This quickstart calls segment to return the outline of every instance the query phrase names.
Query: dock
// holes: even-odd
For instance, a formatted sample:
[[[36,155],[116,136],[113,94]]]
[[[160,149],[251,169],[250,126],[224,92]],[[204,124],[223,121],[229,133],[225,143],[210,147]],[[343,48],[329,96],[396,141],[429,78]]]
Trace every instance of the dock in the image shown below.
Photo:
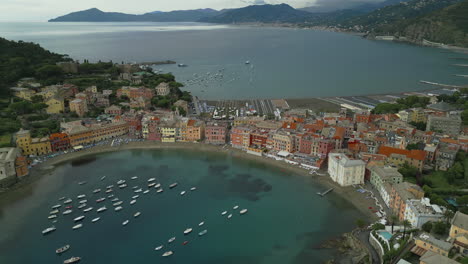
[[[421,80],[420,79],[420,83],[425,84],[437,86],[447,88],[465,88],[468,86],[462,86],[454,85],[444,84],[432,82]]]
[[[333,190],[333,188],[331,188],[321,193],[319,192],[317,192],[318,195],[322,197],[324,196]]]

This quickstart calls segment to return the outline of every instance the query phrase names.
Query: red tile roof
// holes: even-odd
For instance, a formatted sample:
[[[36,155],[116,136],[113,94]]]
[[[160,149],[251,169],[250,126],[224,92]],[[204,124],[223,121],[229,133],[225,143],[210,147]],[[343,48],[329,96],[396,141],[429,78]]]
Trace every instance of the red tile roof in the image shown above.
[[[379,152],[378,154],[386,155],[388,158],[391,154],[395,154],[404,155],[408,158],[413,159],[424,161],[426,154],[426,152],[422,150],[410,150],[395,148],[386,146],[382,146],[379,148]]]

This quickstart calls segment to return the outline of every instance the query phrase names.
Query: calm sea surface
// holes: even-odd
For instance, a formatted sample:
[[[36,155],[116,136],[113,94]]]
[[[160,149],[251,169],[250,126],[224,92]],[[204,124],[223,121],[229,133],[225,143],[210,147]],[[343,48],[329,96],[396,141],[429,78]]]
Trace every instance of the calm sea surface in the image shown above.
[[[419,83],[420,80],[452,84],[462,84],[466,79],[452,75],[466,73],[466,69],[450,66],[458,61],[449,58],[459,56],[443,50],[381,41],[370,41],[351,35],[320,31],[279,28],[216,25],[193,23],[11,23],[0,23],[0,36],[10,39],[38,42],[46,48],[59,53],[69,54],[72,58],[80,60],[87,59],[120,62],[143,62],[171,59],[189,66],[182,69],[174,65],[155,67],[166,72],[173,72],[179,80],[186,84],[186,89],[205,99],[286,98],[321,97],[387,93],[392,93],[430,88]],[[246,60],[252,63],[246,65]]]
[[[315,184],[311,178],[295,175],[247,160],[234,158],[226,154],[205,153],[177,150],[135,150],[92,156],[61,165],[53,174],[41,178],[23,198],[2,209],[0,213],[0,263],[16,264],[37,263],[62,263],[64,259],[74,256],[81,256],[84,263],[110,263],[117,264],[140,263],[188,263],[195,264],[224,263],[261,264],[320,263],[329,257],[332,252],[315,249],[321,242],[351,229],[355,220],[360,216],[352,206],[332,193],[322,199],[315,193],[324,189]],[[41,231],[53,224],[46,218],[61,196],[73,198],[73,214],[62,216],[63,206],[55,224],[57,231],[43,237]],[[128,187],[124,189],[114,188],[113,194],[123,201],[123,210],[115,213],[110,198],[98,205],[95,200],[108,194],[103,193],[93,194],[93,190],[99,188],[103,190],[109,185],[114,184],[120,179],[127,180]],[[148,194],[139,194],[136,204],[130,205],[131,196],[135,195],[133,186],[139,186],[147,190],[147,179],[155,177],[165,190],[159,195],[153,187]],[[85,213],[75,207],[79,205],[76,196],[85,194],[89,206],[94,207],[93,211]],[[73,219],[81,215],[85,215],[82,229],[72,230]],[[55,255],[55,249],[69,243],[72,248],[61,256]],[[249,209],[248,213],[242,216],[232,207],[236,205]],[[168,259],[160,256],[166,249],[176,253]],[[220,214],[225,210],[234,215],[230,220]],[[188,226],[194,229],[192,234],[184,236],[183,232]],[[107,205],[108,210],[98,214],[96,208]],[[209,232],[201,238],[197,233],[206,228]],[[167,187],[174,182],[179,182],[178,186],[172,190]],[[174,235],[177,239],[171,245],[166,241]],[[158,245],[164,245],[163,252],[153,250]],[[90,222],[97,216],[102,217],[98,223]],[[137,210],[143,213],[137,218],[132,217]],[[126,227],[120,224],[127,219],[131,221]],[[192,186],[197,186],[197,191],[188,191]],[[197,226],[200,221],[206,221],[203,227]],[[179,195],[183,189],[188,192],[183,196]],[[87,181],[86,185],[77,185],[81,181]],[[138,176],[138,180],[131,180],[131,176]],[[190,241],[186,246],[182,245],[182,241]],[[104,175],[108,176],[104,181],[99,180]]]

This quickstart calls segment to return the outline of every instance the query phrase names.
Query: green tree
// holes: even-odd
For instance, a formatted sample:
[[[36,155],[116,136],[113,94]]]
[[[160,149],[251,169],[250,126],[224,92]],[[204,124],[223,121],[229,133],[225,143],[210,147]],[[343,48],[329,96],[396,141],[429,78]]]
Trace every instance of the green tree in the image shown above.
[[[411,223],[407,220],[405,220],[402,222],[403,228],[404,226],[403,235],[403,239],[405,238],[406,234],[406,232],[407,228],[411,227]]]
[[[445,234],[447,230],[447,226],[446,223],[445,223],[441,221],[434,223],[433,229],[434,233],[439,235],[443,235]]]
[[[367,225],[366,221],[365,221],[362,219],[357,219],[355,222],[356,226],[358,226],[358,228],[362,228],[361,229],[365,227]]]
[[[444,217],[446,221],[447,226],[451,220],[454,216],[454,212],[451,210],[447,209],[444,213]]]
[[[390,217],[391,225],[391,231],[393,235],[394,230],[394,226],[398,221],[399,220],[397,216],[392,214]]]
[[[41,95],[35,95],[31,97],[32,104],[33,103],[42,103],[43,101],[43,96]]]
[[[430,233],[432,229],[433,225],[432,222],[429,221],[425,223],[422,226],[422,230],[428,233]]]

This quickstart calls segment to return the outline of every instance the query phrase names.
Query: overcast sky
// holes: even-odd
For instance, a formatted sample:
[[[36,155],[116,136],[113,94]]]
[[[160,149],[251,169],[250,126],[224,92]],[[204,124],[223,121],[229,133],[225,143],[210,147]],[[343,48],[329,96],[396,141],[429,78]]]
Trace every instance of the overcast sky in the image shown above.
[[[381,1],[383,0],[129,0],[33,0],[0,0],[0,21],[43,21],[72,12],[91,8],[95,7],[104,11],[122,12],[136,14],[140,14],[153,11],[165,11],[204,8],[222,9],[225,8],[235,8],[249,5],[266,3],[273,4],[286,3],[297,8],[314,5],[315,2],[319,1],[323,2],[327,1],[334,2],[339,1],[348,2],[353,1],[360,2]]]

